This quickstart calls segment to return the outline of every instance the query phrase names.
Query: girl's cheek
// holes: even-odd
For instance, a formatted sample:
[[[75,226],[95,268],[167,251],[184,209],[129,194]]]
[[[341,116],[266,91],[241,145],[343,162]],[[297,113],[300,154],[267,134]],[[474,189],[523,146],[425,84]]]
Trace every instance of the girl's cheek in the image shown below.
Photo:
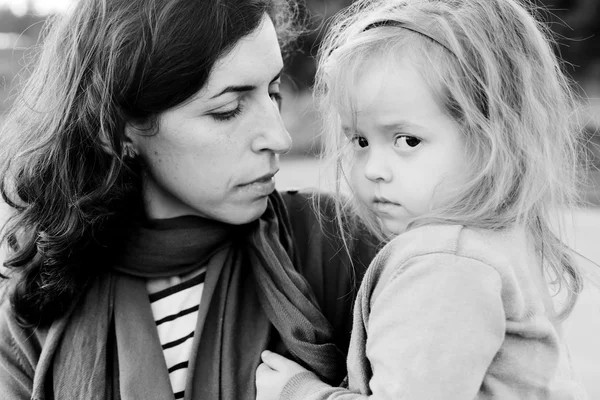
[[[364,181],[365,179],[363,170],[360,166],[356,164],[352,164],[350,175],[350,185],[352,189],[360,197],[361,201],[364,188]]]

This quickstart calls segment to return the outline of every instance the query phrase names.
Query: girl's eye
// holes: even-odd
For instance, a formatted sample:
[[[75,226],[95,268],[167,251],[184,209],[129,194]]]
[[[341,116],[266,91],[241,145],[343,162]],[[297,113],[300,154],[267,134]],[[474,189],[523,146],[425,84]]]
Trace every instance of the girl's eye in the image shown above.
[[[364,148],[368,146],[368,142],[367,139],[361,136],[353,136],[351,140],[354,144],[356,146],[361,147],[359,148]]]
[[[394,146],[403,149],[410,150],[416,147],[421,143],[421,139],[417,138],[413,136],[405,135],[400,135],[395,138],[394,142]]]
[[[227,121],[232,119],[239,115],[242,111],[242,105],[241,103],[234,109],[229,111],[216,113],[212,113],[210,114],[215,120],[220,121]]]
[[[280,92],[272,92],[274,93],[269,93],[269,95],[271,99],[278,107],[279,111],[281,111],[282,103],[283,98]]]

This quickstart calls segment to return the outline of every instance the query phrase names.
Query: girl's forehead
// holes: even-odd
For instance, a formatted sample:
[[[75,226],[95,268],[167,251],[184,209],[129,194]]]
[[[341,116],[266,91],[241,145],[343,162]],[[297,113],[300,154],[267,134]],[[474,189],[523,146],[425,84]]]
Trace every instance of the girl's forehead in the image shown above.
[[[330,96],[338,110],[357,112],[364,94],[362,92],[365,86],[369,88],[371,92],[380,88],[385,79],[388,68],[383,63],[387,64],[382,55],[375,54],[370,55],[366,54],[361,56],[353,55],[338,58],[331,63],[331,67],[328,72],[328,88]]]
[[[432,91],[429,84],[415,64],[410,62],[387,63],[383,60],[371,59],[361,64],[361,68],[340,80],[335,86],[338,91],[331,94],[334,98],[335,106],[343,127],[348,131],[361,131],[361,130],[386,132],[407,129],[412,132],[428,132],[443,131],[442,126],[446,124],[451,124],[452,118],[447,114],[437,91]]]
[[[396,57],[375,53],[371,56],[341,64],[337,69],[336,76],[331,76],[331,94],[338,108],[358,112],[365,111],[375,101],[388,98],[391,102],[396,99],[389,97],[401,97],[415,91],[425,91],[429,90],[416,66],[411,61]],[[382,104],[391,107],[394,104]]]

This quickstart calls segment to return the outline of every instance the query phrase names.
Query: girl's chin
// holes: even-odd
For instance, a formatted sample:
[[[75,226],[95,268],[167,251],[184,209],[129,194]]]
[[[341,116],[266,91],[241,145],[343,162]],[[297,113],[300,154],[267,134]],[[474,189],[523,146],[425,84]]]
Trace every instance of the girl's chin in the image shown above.
[[[379,218],[385,235],[388,236],[397,236],[405,231],[407,226],[407,222],[401,220],[386,218],[385,219]]]

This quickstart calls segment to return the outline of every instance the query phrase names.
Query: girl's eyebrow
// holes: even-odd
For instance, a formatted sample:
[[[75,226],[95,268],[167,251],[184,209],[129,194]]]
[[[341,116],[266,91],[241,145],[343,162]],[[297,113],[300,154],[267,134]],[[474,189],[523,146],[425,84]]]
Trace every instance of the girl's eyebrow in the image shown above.
[[[425,130],[425,128],[419,125],[403,120],[404,121],[399,121],[388,123],[383,123],[377,124],[377,128],[383,131],[395,130],[400,129],[412,129]],[[356,128],[346,126],[342,126],[341,129],[345,136],[350,136],[354,134],[357,133],[362,135],[362,133]]]
[[[398,121],[387,123],[378,124],[377,128],[383,131],[389,132],[398,131],[404,131],[404,130],[418,134],[425,134],[431,132],[430,129],[423,125],[405,120]]]
[[[388,123],[383,123],[378,125],[378,127],[384,130],[402,129],[411,128],[420,128],[420,126],[409,122],[407,121],[401,120],[403,121],[399,121]]]
[[[253,85],[233,85],[227,87],[217,94],[209,98],[212,99],[216,98],[226,93],[236,92],[237,93],[246,92],[251,91],[256,89],[257,87]],[[283,70],[283,66],[280,70],[270,82],[271,83],[272,83],[277,80],[281,77]]]

